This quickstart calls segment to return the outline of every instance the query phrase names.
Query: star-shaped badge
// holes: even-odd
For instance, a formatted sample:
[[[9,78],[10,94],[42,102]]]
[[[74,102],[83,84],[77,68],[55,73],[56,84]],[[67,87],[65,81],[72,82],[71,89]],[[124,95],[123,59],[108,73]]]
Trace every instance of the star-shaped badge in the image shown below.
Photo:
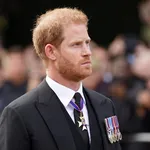
[[[83,126],[82,127],[82,131],[87,129],[85,124],[84,124],[80,121],[78,121],[79,127]]]
[[[82,130],[82,131],[85,130],[87,130],[86,126],[84,124]]]
[[[79,127],[83,126],[82,127],[82,131],[87,129],[86,126],[85,120],[83,116],[80,116],[80,120],[82,121],[78,121]]]
[[[82,122],[78,121],[79,125],[80,128],[82,126]]]

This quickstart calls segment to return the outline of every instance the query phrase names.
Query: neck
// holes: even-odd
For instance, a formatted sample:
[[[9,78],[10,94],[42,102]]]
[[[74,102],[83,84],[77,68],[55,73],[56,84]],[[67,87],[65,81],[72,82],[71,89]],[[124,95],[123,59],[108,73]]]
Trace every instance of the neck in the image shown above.
[[[67,79],[62,76],[60,76],[62,75],[57,73],[56,75],[52,70],[50,71],[51,70],[47,70],[47,74],[50,78],[58,83],[71,89],[75,91],[77,91],[79,89],[80,85],[80,80],[79,82],[73,81]]]

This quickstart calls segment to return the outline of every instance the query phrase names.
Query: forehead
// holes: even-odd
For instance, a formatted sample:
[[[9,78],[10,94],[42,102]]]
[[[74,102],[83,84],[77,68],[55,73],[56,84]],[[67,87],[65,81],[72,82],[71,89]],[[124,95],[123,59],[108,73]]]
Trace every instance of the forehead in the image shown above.
[[[87,26],[84,24],[72,24],[64,28],[63,32],[63,36],[65,40],[71,41],[76,40],[86,40],[90,39],[90,38],[87,31]]]

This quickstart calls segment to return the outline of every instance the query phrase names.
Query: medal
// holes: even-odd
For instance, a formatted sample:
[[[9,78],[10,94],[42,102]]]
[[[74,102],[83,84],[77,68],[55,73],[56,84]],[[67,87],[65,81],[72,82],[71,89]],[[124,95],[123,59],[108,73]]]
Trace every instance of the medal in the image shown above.
[[[117,126],[115,119],[115,116],[112,116],[112,121],[114,129],[114,140],[115,142],[118,141]]]
[[[108,138],[111,144],[112,143],[118,141],[122,139],[122,135],[119,129],[119,125],[118,121],[117,116],[113,116],[111,117],[105,118],[104,122],[105,120],[105,122],[107,133]]]
[[[84,102],[82,98],[80,102],[80,107],[78,107],[78,105],[72,101],[70,101],[70,103],[74,108],[75,109],[79,112],[80,112],[80,118],[79,116],[80,121],[78,121],[78,126],[79,128],[82,127],[82,131],[85,130],[87,130],[87,126],[85,122],[85,121],[82,110],[83,108],[83,104]]]
[[[119,129],[119,125],[118,120],[116,116],[114,116],[115,123],[116,125],[117,134],[117,138],[118,142],[120,140],[122,140],[122,135]]]
[[[112,132],[108,121],[108,117],[107,119],[106,117],[105,122],[107,132],[108,140],[109,138],[110,143],[113,143]]]
[[[86,130],[87,129],[86,126],[85,120],[83,116],[83,113],[81,117],[80,115],[80,120],[82,121],[78,121],[79,125],[80,128],[82,125],[82,130]]]
[[[116,143],[115,138],[114,129],[112,121],[112,117],[110,117],[109,116],[108,121],[110,127],[111,133],[111,137],[114,143],[115,141]]]

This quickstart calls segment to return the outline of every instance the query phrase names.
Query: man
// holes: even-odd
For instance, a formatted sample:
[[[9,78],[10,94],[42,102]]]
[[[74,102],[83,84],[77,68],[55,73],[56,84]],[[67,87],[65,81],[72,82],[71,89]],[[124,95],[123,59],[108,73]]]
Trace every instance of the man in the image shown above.
[[[84,88],[81,81],[92,73],[91,60],[91,52],[89,46],[90,38],[87,32],[87,24],[88,20],[86,15],[81,11],[77,9],[65,8],[60,8],[58,9],[50,10],[38,18],[36,25],[33,31],[33,42],[37,53],[42,60],[45,66],[47,74],[46,78],[38,87],[19,98],[6,107],[1,117],[0,124],[0,146],[1,150],[120,150],[119,140],[121,139],[121,134],[119,130],[119,127],[112,102],[107,98],[93,91]]]
[[[15,99],[26,93],[28,84],[28,79],[26,67],[24,55],[23,49],[19,46],[15,45],[17,46],[11,46],[6,53],[5,51],[3,55],[4,59],[2,61],[2,70],[4,75],[3,82],[0,88],[0,113],[2,112],[5,107],[6,106]]]

